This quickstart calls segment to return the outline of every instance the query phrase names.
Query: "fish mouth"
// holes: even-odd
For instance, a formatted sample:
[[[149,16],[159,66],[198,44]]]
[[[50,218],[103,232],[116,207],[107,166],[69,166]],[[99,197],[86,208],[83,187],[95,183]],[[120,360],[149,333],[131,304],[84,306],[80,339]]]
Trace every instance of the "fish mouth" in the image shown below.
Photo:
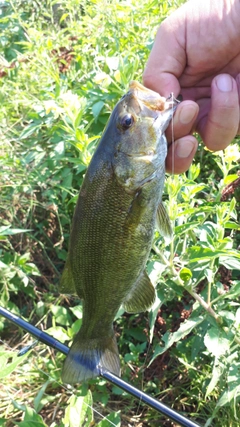
[[[129,92],[132,96],[132,101],[136,111],[138,111],[137,115],[140,117],[146,117],[144,118],[154,119],[153,127],[160,127],[162,133],[164,133],[169,124],[180,101],[173,96],[173,93],[167,98],[160,96],[160,94],[149,89],[145,87],[136,81],[131,81],[129,88]]]
[[[129,88],[129,92],[132,92],[137,99],[142,104],[149,109],[153,111],[161,112],[162,114],[167,111],[171,110],[173,114],[181,100],[176,99],[172,94],[167,98],[161,96],[156,92],[149,89],[145,87],[136,81],[131,81]]]

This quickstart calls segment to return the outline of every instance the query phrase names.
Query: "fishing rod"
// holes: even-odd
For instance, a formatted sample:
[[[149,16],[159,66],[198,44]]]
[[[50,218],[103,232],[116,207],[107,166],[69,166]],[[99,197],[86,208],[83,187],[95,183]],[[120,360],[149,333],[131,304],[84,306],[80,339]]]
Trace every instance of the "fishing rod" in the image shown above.
[[[201,427],[200,425],[180,414],[175,411],[164,404],[133,386],[114,374],[102,367],[100,375],[105,379],[115,385],[122,389],[126,392],[130,394],[149,406],[184,427]],[[57,350],[66,355],[67,355],[69,351],[69,347],[63,344],[45,332],[44,332],[32,325],[28,322],[22,319],[18,316],[12,313],[6,309],[0,307],[0,314],[14,324],[23,329],[32,335],[37,338],[37,340]],[[19,355],[23,355],[24,354],[33,347],[33,344],[22,349]]]

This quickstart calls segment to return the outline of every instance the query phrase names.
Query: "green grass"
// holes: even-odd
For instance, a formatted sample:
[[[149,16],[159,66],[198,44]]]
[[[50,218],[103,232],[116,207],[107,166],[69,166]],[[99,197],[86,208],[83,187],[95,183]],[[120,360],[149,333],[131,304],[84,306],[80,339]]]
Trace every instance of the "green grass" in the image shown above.
[[[81,302],[75,297],[70,298],[59,294],[58,285],[67,252],[70,225],[80,185],[92,154],[113,107],[133,79],[140,81],[159,23],[184,1],[81,1],[65,0],[58,9],[55,1],[46,1],[43,9],[41,3],[33,0],[25,2],[0,2],[0,102],[0,131],[1,135],[0,164],[1,197],[0,202],[0,304],[63,341],[70,342],[81,324]],[[238,177],[239,159],[239,139],[223,152],[211,154],[200,144],[194,163],[186,175],[166,177],[164,197],[174,228],[173,242],[165,242],[157,231],[147,268],[153,282],[157,287],[157,300],[150,312],[137,315],[123,314],[116,319],[115,325],[121,358],[123,378],[207,427],[213,423],[215,427],[235,427],[239,426],[240,374],[240,310],[239,306],[240,278],[239,187],[223,198],[222,191]],[[18,349],[34,340],[4,319],[0,319],[1,349],[0,425],[9,426],[92,426],[93,416],[97,427],[118,426],[167,426],[174,425],[151,409],[142,406],[132,397],[99,379],[75,388],[67,387],[61,383],[60,377],[64,356],[40,343],[22,358],[16,358]]]

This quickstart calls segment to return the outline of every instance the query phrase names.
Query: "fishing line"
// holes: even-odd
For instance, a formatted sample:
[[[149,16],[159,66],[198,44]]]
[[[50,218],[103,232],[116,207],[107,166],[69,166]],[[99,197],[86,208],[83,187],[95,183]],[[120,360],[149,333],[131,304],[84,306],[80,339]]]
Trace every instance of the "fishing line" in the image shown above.
[[[175,167],[174,158],[175,151],[174,140],[174,127],[173,123],[174,117],[174,96],[173,92],[171,92],[172,108],[172,112],[171,129],[172,139],[171,143],[172,147],[172,162],[171,173],[173,176]]]
[[[36,371],[40,372],[46,376],[53,382],[57,383],[60,387],[65,389],[67,392],[71,392],[71,396],[74,395],[74,391],[76,394],[77,390],[77,389],[72,386],[66,387],[67,386],[63,383],[59,383],[55,378],[51,377],[51,375],[41,369],[36,365],[35,364]],[[25,346],[19,350],[17,355],[20,357],[21,356],[25,354],[29,351],[33,349],[37,344],[40,344],[40,340],[35,340],[30,344]],[[83,401],[84,404],[104,420],[108,421],[109,424],[115,427],[117,426],[112,421],[107,419],[107,417],[102,414],[96,409],[92,406],[87,403],[87,402]],[[1,343],[11,351],[16,351],[9,344],[5,342],[0,339],[0,343]],[[1,307],[0,310],[0,314],[2,314],[1,311]]]
[[[184,427],[200,427],[198,424],[175,411],[167,406],[156,399],[143,392],[138,389],[104,368],[104,367],[99,366],[100,376],[122,389],[136,398],[141,400],[146,404],[157,411],[163,414],[167,417],[175,421],[179,424]],[[16,325],[22,328],[27,331],[38,339],[45,344],[56,349],[66,355],[68,354],[69,348],[45,332],[40,331],[40,330],[14,314],[10,312],[4,308],[0,307],[0,315],[6,318]]]
[[[58,382],[55,378],[51,377],[50,374],[46,373],[46,372],[39,368],[37,368],[39,371],[45,375],[51,380],[56,383],[67,392],[71,392],[71,396],[77,393],[77,389],[71,386],[68,388],[66,387],[64,383],[62,383]],[[108,421],[109,424],[115,427],[117,427],[117,425],[112,422],[113,421],[107,419],[107,416],[105,416],[102,414],[96,409],[83,400],[83,403],[89,408],[96,414],[102,418],[102,420]]]
[[[64,389],[67,393],[71,392],[71,396],[76,394],[78,390],[74,387],[73,386],[65,387],[67,386],[63,383],[58,382],[55,378],[51,377],[51,375],[40,368],[33,361],[35,369],[39,372],[48,377],[48,379],[55,383],[59,385],[59,387]],[[100,417],[101,417],[102,421],[108,421],[109,425],[116,427],[117,425],[115,424],[105,416],[102,414],[95,408],[83,400],[83,404],[87,407],[91,409],[94,413]],[[29,351],[33,349],[36,345],[41,343],[38,341],[34,341],[33,343],[23,347],[23,348],[18,351],[18,355],[19,357],[25,354]],[[0,343],[2,344],[8,349],[14,352],[15,350],[9,344],[5,342],[0,339]]]
[[[151,345],[149,341],[147,346],[145,358],[144,362],[143,367],[143,368],[140,372],[142,379],[141,377],[142,381],[142,387],[140,388],[143,388],[144,380],[144,370],[146,369],[145,367],[147,364],[148,355],[150,351]],[[136,415],[139,413],[140,413],[140,409],[142,402],[141,397],[138,402],[138,405]]]

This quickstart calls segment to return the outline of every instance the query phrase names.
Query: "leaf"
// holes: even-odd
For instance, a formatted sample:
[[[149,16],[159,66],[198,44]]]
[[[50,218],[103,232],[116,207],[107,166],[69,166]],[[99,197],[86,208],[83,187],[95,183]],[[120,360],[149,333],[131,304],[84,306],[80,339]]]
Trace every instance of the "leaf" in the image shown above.
[[[223,181],[225,185],[228,185],[240,177],[236,174],[229,174],[229,175],[225,177]]]
[[[76,334],[80,329],[82,322],[82,321],[83,320],[79,319],[74,322],[73,323],[68,329],[68,341],[69,339],[71,340]]]
[[[22,361],[30,355],[27,352],[25,355],[18,357],[16,353],[8,351],[1,351],[0,354],[0,379],[5,377],[11,374]]]
[[[68,189],[72,187],[72,183],[73,175],[72,173],[68,173],[68,175],[63,179],[62,186],[64,189]]]
[[[30,421],[23,421],[18,424],[16,424],[20,427],[47,427],[47,425],[42,421],[43,422],[36,421],[32,421],[32,420]]]
[[[204,205],[199,207],[187,208],[187,203],[184,203],[184,208],[180,213],[179,211],[178,216],[187,215],[195,215],[199,213],[201,213],[201,214],[205,212],[207,213],[212,212],[215,206],[214,204],[208,205]]]
[[[46,330],[46,332],[52,336],[56,339],[62,342],[63,342],[70,339],[66,332],[64,328],[59,326],[55,326],[57,327],[52,327]]]
[[[240,386],[240,375],[239,377],[240,371],[240,363],[237,359],[238,357],[237,353],[235,359],[235,360],[231,361],[233,362],[228,371],[228,383],[229,387],[233,387]]]
[[[40,390],[39,390],[37,395],[34,399],[34,408],[36,412],[38,412],[42,409],[43,405],[41,405],[41,401],[49,384],[51,383],[51,380],[47,380],[43,385]]]
[[[55,321],[60,324],[66,326],[67,326],[71,325],[72,321],[71,317],[68,311],[65,307],[53,305],[51,306],[51,310],[55,318]]]
[[[231,343],[232,340],[228,339],[227,334],[222,330],[216,327],[213,327],[209,329],[204,338],[204,342],[206,346],[210,353],[214,355],[215,357],[219,357],[229,351]]]
[[[229,229],[240,230],[240,225],[236,223],[231,221],[227,221],[224,225],[225,228]]]
[[[219,381],[224,371],[224,366],[219,364],[218,358],[215,358],[214,366],[213,368],[211,380],[209,384],[208,385],[206,393],[205,398],[207,398],[215,388]]]
[[[217,406],[221,406],[220,407],[230,403],[233,399],[236,399],[239,395],[240,397],[240,385],[235,388],[231,390],[227,390],[223,393],[221,397],[217,403]]]
[[[199,163],[197,164],[192,163],[192,164],[189,169],[188,172],[188,177],[189,179],[194,181],[199,176],[200,170],[200,165]]]
[[[120,413],[118,412],[112,412],[112,413],[108,415],[105,419],[99,422],[96,426],[97,427],[108,427],[113,424],[116,427],[121,427],[121,422]]]
[[[0,267],[1,271],[3,269],[7,269],[10,267],[6,264],[4,264],[1,260],[0,263]],[[0,237],[1,239],[1,235]]]
[[[234,299],[239,297],[240,295],[240,281],[234,281],[233,283],[232,281],[232,286],[230,290],[224,296],[225,299]]]
[[[70,309],[73,313],[75,317],[76,316],[78,319],[82,319],[82,305],[78,305],[74,307],[70,307]]]
[[[177,225],[174,229],[174,234],[177,235],[181,235],[182,233],[186,233],[186,232],[191,230],[200,224],[199,223],[198,221],[192,221],[194,222],[189,222],[185,224],[178,226]]]
[[[240,255],[237,251],[231,250],[223,250],[225,249],[219,250],[217,249],[213,250],[208,248],[204,248],[199,246],[192,246],[192,247],[188,249],[187,253],[189,256],[189,262],[192,262],[191,263],[200,261],[216,259],[220,257],[223,257],[228,258],[232,256],[236,258],[240,259]]]
[[[240,325],[240,307],[239,307],[236,312],[235,319],[235,325],[237,329]]]
[[[25,411],[24,418],[24,422],[28,421],[35,422],[41,422],[43,421],[41,416],[37,414],[35,410],[29,406],[26,406]]]
[[[13,235],[17,234],[22,233],[33,231],[32,229],[11,229],[11,226],[3,226],[1,227],[0,228],[0,237],[2,236]]]
[[[178,358],[179,362],[182,363],[188,370],[192,369],[191,370],[197,371],[197,368],[192,365],[191,365],[184,360],[183,358],[179,357]]]
[[[195,185],[191,188],[190,186],[190,191],[191,197],[198,192],[202,190],[208,186],[205,184],[197,184],[199,185]]]
[[[223,265],[228,269],[235,269],[240,270],[240,260],[233,258],[226,258],[220,257],[219,261],[221,265]]]
[[[93,420],[93,415],[92,406],[93,404],[91,391],[88,390],[87,394],[82,396],[78,396],[72,395],[69,400],[69,404],[66,409],[64,419],[63,419],[65,427],[82,427],[90,424]]]
[[[24,411],[24,420],[21,422],[19,423],[15,423],[20,427],[47,427],[47,426],[44,422],[41,416],[37,414],[35,410],[29,406],[20,406],[17,408],[23,411]],[[15,407],[19,406],[14,404]]]
[[[93,105],[92,108],[93,115],[95,119],[95,121],[98,117],[104,105],[104,102],[103,101],[99,101]]]
[[[117,70],[119,66],[119,57],[117,56],[110,56],[112,57],[107,57],[106,59],[106,63],[108,66],[110,70]]]
[[[40,129],[42,125],[42,122],[38,122],[40,121],[36,122],[38,123],[34,122],[29,125],[22,131],[20,135],[20,139],[26,139]]]
[[[66,21],[66,19],[69,15],[69,13],[64,13],[61,17],[59,23],[62,23],[65,19]]]
[[[64,155],[65,149],[65,145],[64,141],[61,141],[57,143],[54,147],[54,151],[57,155],[62,156]]]
[[[156,320],[157,312],[158,314],[159,309],[165,301],[165,297],[164,293],[162,289],[157,289],[155,302],[154,303],[149,312],[149,328],[150,332],[149,339],[150,343],[152,342],[154,333],[154,329]]]
[[[181,323],[180,327],[176,332],[172,333],[168,333],[164,334],[162,338],[165,342],[165,346],[163,348],[159,345],[156,346],[154,355],[150,362],[149,366],[156,358],[157,357],[162,354],[176,342],[183,338],[187,335],[197,326],[203,322],[204,318],[204,317],[200,316],[193,319],[189,319],[182,323]]]
[[[209,245],[213,247],[217,237],[217,229],[215,224],[211,222],[208,221],[203,224],[203,225],[199,227],[200,233],[199,238],[201,242],[205,242],[209,243]]]

